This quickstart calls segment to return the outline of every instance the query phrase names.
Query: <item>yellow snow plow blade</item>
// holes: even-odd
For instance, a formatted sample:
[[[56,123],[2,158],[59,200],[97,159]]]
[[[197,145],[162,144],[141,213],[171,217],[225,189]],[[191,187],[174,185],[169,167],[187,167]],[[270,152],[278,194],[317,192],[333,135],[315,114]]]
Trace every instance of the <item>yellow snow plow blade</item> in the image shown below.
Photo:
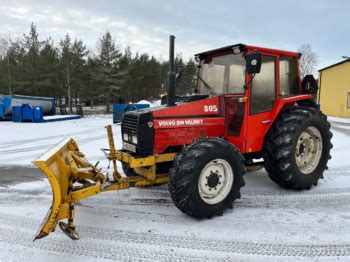
[[[73,223],[75,211],[74,206],[79,200],[104,192],[127,189],[131,187],[142,187],[167,183],[169,180],[168,174],[157,174],[157,163],[172,161],[176,154],[172,153],[158,154],[147,156],[138,156],[132,155],[124,151],[115,149],[112,130],[111,126],[107,126],[108,139],[110,148],[101,150],[105,153],[108,160],[113,162],[113,181],[109,181],[106,175],[102,173],[100,169],[88,162],[80,151],[77,145],[73,139],[66,139],[32,162],[41,169],[48,179],[53,193],[53,199],[52,204],[34,240],[42,238],[54,231],[57,225],[62,229],[64,233],[72,239],[79,239]],[[116,161],[120,161],[134,169],[137,175],[128,177],[119,173],[117,169]],[[61,222],[60,220],[68,219],[68,223]]]
[[[100,192],[100,185],[105,182],[105,178],[96,167],[91,164],[85,159],[83,154],[79,150],[77,145],[73,139],[66,139],[48,151],[37,159],[32,162],[38,166],[47,177],[50,183],[53,194],[53,202],[39,230],[36,235],[34,240],[42,238],[54,231],[59,220],[68,219],[68,224],[60,222],[60,227],[67,235],[73,239],[78,239],[73,223],[74,213],[74,203],[81,199],[91,196]]]

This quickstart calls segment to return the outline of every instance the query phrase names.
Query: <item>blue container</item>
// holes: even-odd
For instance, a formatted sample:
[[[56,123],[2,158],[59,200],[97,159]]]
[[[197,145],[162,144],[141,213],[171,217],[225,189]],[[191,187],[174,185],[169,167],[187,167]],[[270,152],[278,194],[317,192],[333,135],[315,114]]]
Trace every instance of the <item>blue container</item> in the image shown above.
[[[147,108],[151,107],[150,106],[149,104],[123,104],[115,103],[117,104],[113,104],[113,123],[121,122],[122,119],[125,113],[125,112],[137,110]]]
[[[0,102],[3,108],[0,112],[0,119],[4,119],[11,118],[12,114],[12,108],[15,106],[21,106],[24,104],[29,104],[33,106],[42,106],[43,108],[43,114],[46,115],[54,115],[56,111],[56,107],[55,105],[54,98],[46,97],[34,97],[30,96],[14,95],[0,95]],[[1,111],[3,111],[2,115]]]
[[[43,107],[41,106],[36,106],[34,107],[33,108],[33,122],[37,122],[40,123],[44,122],[43,113]]]
[[[5,114],[4,105],[1,101],[0,103],[0,120],[5,120]]]
[[[14,106],[12,109],[12,118],[13,122],[35,122],[39,123],[44,122],[43,113],[43,107],[41,106],[33,106],[29,104],[25,104],[21,106]]]
[[[33,106],[29,104],[25,104],[21,106],[21,122],[34,122],[33,119]]]
[[[13,122],[22,122],[21,106],[16,106],[12,107],[12,116]]]

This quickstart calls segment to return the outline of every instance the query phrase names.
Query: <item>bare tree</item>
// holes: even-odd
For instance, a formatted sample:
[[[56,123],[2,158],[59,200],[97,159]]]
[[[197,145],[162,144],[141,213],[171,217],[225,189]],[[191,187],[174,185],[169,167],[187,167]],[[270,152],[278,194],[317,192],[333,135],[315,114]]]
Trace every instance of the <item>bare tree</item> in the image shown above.
[[[301,75],[302,78],[306,75],[315,73],[318,62],[318,54],[312,50],[312,48],[310,44],[304,44],[299,47],[298,52],[302,54],[302,55],[299,61],[300,65]]]

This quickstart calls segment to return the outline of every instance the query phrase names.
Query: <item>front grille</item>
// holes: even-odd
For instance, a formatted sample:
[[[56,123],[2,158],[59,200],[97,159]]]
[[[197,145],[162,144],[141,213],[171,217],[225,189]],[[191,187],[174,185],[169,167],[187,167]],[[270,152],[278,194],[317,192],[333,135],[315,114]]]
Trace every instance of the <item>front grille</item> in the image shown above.
[[[139,115],[129,114],[125,114],[122,123],[122,129],[123,133],[133,134],[137,134],[139,118]]]
[[[125,113],[122,122],[122,131],[123,141],[136,146],[136,152],[133,151],[133,153],[137,153],[139,155],[146,155],[151,154],[153,150],[154,140],[154,130],[153,125],[148,124],[153,122],[152,112],[140,110],[137,111],[133,111]],[[137,143],[133,142],[133,137],[134,139],[136,135]]]

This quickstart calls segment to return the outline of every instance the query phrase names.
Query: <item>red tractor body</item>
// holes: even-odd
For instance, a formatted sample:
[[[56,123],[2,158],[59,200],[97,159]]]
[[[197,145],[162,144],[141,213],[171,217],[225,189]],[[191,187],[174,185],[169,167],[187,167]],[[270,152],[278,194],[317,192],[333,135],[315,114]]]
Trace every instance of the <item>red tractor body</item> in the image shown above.
[[[154,149],[154,153],[163,153],[167,148],[190,144],[196,139],[204,137],[222,137],[226,139],[237,146],[241,153],[246,153],[261,152],[265,135],[283,108],[293,106],[295,102],[312,99],[312,95],[303,95],[278,99],[274,105],[271,111],[253,115],[249,115],[249,100],[247,96],[241,95],[223,95],[209,98],[193,102],[181,104],[174,107],[161,109],[153,112],[153,117],[155,133]]]
[[[201,61],[211,61],[215,58],[219,58],[227,56],[233,56],[234,49],[238,54],[245,54],[257,52],[273,61],[274,67],[274,72],[268,75],[273,78],[274,86],[269,86],[270,89],[274,90],[275,96],[272,101],[271,106],[260,112],[251,112],[253,104],[251,92],[253,83],[251,74],[245,73],[241,93],[237,92],[233,94],[228,94],[229,90],[223,90],[223,94],[204,98],[200,96],[200,100],[182,103],[169,107],[165,106],[148,110],[153,116],[148,119],[154,123],[149,123],[154,129],[153,137],[147,138],[148,142],[152,142],[154,144],[147,147],[153,150],[141,150],[140,154],[158,154],[163,153],[170,149],[173,150],[179,147],[190,144],[195,140],[204,137],[223,137],[235,145],[243,154],[248,153],[256,153],[261,152],[265,137],[269,129],[282,110],[287,107],[293,107],[296,102],[306,102],[310,104],[314,104],[312,94],[302,94],[302,90],[299,72],[298,62],[300,55],[299,53],[238,44],[210,51],[196,55],[197,59]],[[296,69],[295,79],[297,84],[297,91],[290,95],[283,95],[280,91],[280,72],[281,68],[280,58],[287,58],[295,61]],[[197,82],[196,93],[203,93],[204,86],[201,87],[200,81]],[[133,145],[129,146],[127,142],[132,142],[130,137],[124,140],[125,149],[133,148]],[[143,130],[139,128],[138,141],[143,140]],[[128,115],[142,114],[143,111],[135,113],[131,112],[126,115],[126,120],[124,123],[128,121]],[[203,73],[200,68],[199,74]],[[230,66],[228,62],[225,67]]]

